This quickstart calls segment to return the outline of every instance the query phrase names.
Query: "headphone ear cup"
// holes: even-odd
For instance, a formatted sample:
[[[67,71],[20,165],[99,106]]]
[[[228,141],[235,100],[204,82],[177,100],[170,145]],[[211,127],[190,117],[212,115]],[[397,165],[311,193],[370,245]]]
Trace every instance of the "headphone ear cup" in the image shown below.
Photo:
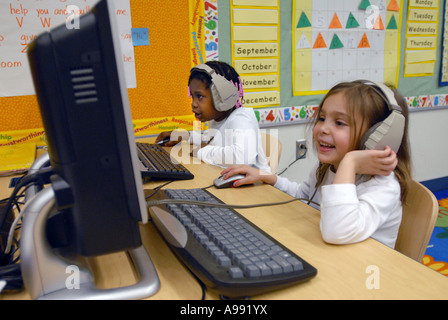
[[[361,139],[359,144],[359,148],[360,150],[371,149],[366,144],[367,140],[368,141],[372,134],[374,134],[376,129],[382,124],[382,121],[379,122],[375,124],[367,130]]]
[[[206,64],[201,64],[192,68],[190,72],[195,71],[203,72],[210,76],[211,80],[210,88],[215,109],[218,111],[227,111],[231,109],[235,106],[238,101],[239,97],[239,91],[237,87],[231,82],[221,75],[215,72],[216,71]]]
[[[214,74],[212,77],[212,82],[211,89],[214,106],[217,111],[227,111],[233,108],[238,101],[239,95],[237,87],[229,81],[220,75]]]
[[[393,111],[386,119],[376,124],[369,129],[365,134],[361,140],[360,145],[360,149],[370,149],[383,150],[387,145],[396,153],[397,153],[401,144],[404,132],[405,124],[405,118],[400,112]]]

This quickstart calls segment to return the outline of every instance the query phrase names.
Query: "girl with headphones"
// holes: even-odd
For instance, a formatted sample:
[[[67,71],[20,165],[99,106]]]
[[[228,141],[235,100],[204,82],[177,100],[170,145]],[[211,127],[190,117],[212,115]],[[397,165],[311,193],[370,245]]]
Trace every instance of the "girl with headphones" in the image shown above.
[[[204,162],[225,167],[237,164],[246,164],[262,170],[270,171],[269,166],[263,148],[258,122],[252,108],[244,108],[240,100],[243,96],[243,90],[240,77],[233,67],[226,63],[217,61],[211,61],[192,68],[188,83],[190,95],[192,99],[192,111],[198,121],[209,122],[209,130],[202,134],[200,146],[194,150],[193,155]],[[166,142],[164,146],[172,146],[178,143],[183,138],[194,142],[194,133],[188,137],[174,138],[171,132],[163,132],[157,137],[156,142],[162,141],[166,138],[171,137],[170,141]]]
[[[407,130],[408,116],[407,104],[398,92],[384,85],[367,81],[343,82],[332,88],[327,94],[317,109],[313,123],[313,139],[319,162],[306,181],[300,184],[290,181],[286,178],[280,177],[243,166],[234,166],[222,171],[225,179],[236,174],[246,174],[245,178],[235,182],[234,187],[259,181],[273,185],[277,188],[297,198],[312,200],[320,205],[321,217],[320,225],[323,238],[327,243],[340,244],[355,243],[371,237],[393,248],[395,244],[402,216],[402,202],[406,199],[407,186],[411,179],[410,158]]]

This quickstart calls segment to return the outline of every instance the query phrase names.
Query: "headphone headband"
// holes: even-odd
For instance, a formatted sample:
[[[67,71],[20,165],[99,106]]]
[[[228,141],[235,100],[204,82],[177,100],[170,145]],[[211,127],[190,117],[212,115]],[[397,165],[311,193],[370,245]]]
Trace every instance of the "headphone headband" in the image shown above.
[[[397,102],[395,98],[394,92],[386,85],[382,83],[370,81],[371,80],[361,80],[361,82],[371,87],[383,98],[386,103],[386,104],[391,112],[395,110],[395,111],[402,113],[402,109]]]

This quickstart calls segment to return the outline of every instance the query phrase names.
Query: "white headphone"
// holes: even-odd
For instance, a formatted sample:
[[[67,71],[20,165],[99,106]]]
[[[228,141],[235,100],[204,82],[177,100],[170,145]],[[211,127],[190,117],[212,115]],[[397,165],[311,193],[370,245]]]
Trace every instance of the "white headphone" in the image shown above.
[[[201,64],[192,68],[190,72],[197,71],[205,73],[211,77],[212,82],[210,88],[213,102],[214,106],[217,111],[227,111],[233,108],[237,102],[239,98],[239,92],[236,86],[231,82],[224,77],[220,75],[212,68],[205,64]]]
[[[397,153],[401,144],[404,133],[405,123],[405,118],[402,113],[402,109],[397,102],[395,98],[394,93],[391,89],[384,84],[366,80],[362,80],[361,82],[372,87],[375,91],[378,94],[382,97],[391,113],[386,119],[375,124],[370,128],[367,131],[362,138],[360,143],[361,149],[371,149],[382,150],[387,146],[388,146]]]

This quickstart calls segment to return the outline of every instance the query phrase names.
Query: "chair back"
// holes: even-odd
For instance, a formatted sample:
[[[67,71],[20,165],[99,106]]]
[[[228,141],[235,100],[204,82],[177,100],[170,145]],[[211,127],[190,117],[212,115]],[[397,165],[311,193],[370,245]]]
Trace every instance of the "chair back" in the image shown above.
[[[278,168],[279,163],[281,155],[282,148],[282,144],[281,143],[278,139],[273,136],[263,132],[261,133],[262,141],[262,145],[272,173],[275,174]]]
[[[412,180],[410,184],[405,204],[403,204],[403,215],[395,247],[396,250],[421,263],[426,250],[438,216],[439,206],[437,199],[431,191],[417,181]]]

